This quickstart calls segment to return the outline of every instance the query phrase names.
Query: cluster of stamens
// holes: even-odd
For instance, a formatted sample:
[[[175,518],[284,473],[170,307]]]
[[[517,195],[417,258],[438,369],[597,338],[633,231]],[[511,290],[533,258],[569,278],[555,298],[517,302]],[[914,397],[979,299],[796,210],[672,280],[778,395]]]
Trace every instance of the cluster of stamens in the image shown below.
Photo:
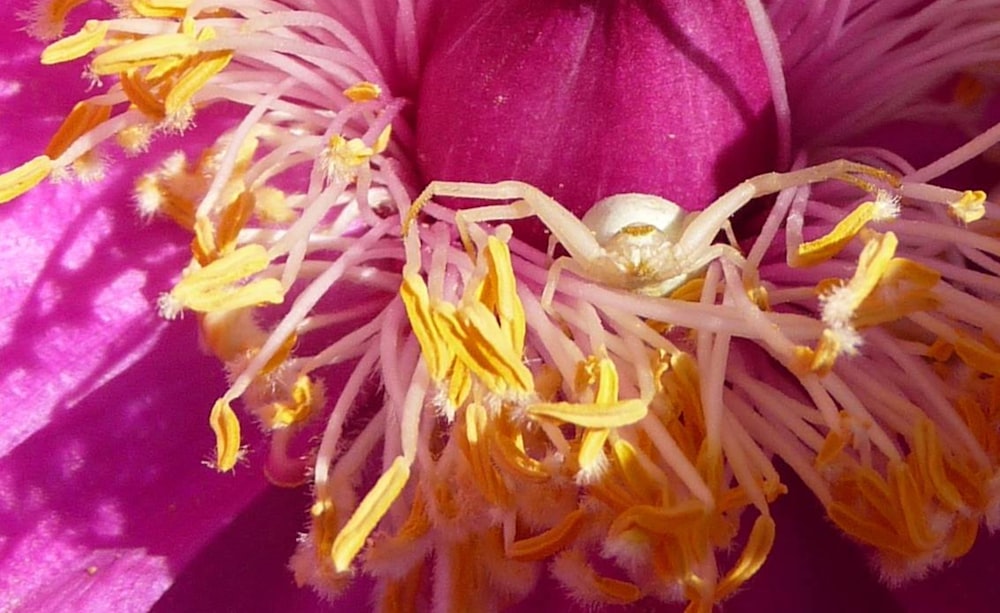
[[[553,279],[551,255],[519,242],[506,225],[456,227],[455,213],[432,201],[412,212],[403,155],[391,129],[404,102],[385,94],[370,58],[343,59],[362,46],[348,34],[303,11],[264,12],[222,7],[196,14],[193,0],[132,0],[127,16],[88,24],[45,49],[43,63],[64,62],[93,54],[90,71],[115,83],[73,110],[43,155],[0,177],[0,199],[9,200],[43,181],[87,166],[101,143],[114,138],[127,153],[142,150],[155,134],[185,130],[199,107],[224,100],[248,107],[242,120],[193,161],[178,153],[138,180],[135,195],[143,214],[169,218],[192,233],[191,262],[158,305],[163,317],[197,313],[203,343],[230,372],[230,387],[210,411],[218,470],[231,471],[245,453],[236,401],[271,436],[266,471],[279,484],[311,483],[316,502],[292,565],[298,581],[334,598],[358,571],[376,577],[380,606],[397,611],[430,599],[458,610],[483,610],[523,599],[546,570],[581,602],[627,604],[646,597],[690,602],[691,610],[705,610],[733,593],[762,566],[778,534],[769,506],[786,490],[774,460],[781,459],[821,501],[835,525],[872,551],[890,582],[917,576],[968,552],[980,528],[1000,525],[1000,270],[995,208],[981,191],[959,192],[907,180],[875,190],[859,205],[839,191],[825,201],[799,184],[783,190],[761,234],[740,260],[720,255],[668,296],[647,296],[592,281],[569,270]],[[327,47],[288,34],[306,26],[316,28]],[[62,17],[78,3],[62,2]]]

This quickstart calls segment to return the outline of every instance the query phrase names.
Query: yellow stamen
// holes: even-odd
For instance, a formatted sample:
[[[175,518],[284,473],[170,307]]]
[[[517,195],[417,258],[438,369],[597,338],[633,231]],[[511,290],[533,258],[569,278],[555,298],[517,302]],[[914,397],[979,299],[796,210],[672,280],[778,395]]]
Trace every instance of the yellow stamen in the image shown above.
[[[893,259],[898,245],[898,240],[894,233],[890,232],[881,235],[877,235],[866,244],[859,257],[857,269],[849,284],[853,291],[854,307],[857,308],[872,292],[889,269],[890,263]]]
[[[649,410],[646,403],[639,399],[630,399],[613,403],[572,403],[568,402],[546,403],[538,403],[527,406],[526,412],[533,418],[545,418],[589,428],[618,428],[633,424],[644,418]]]
[[[106,38],[109,28],[109,23],[96,20],[88,20],[78,32],[70,36],[57,41],[46,47],[41,54],[41,61],[42,65],[48,65],[76,60],[87,55],[100,45]]]
[[[524,479],[536,483],[543,483],[549,480],[551,476],[542,463],[527,455],[520,438],[503,431],[493,431],[491,437],[491,456],[499,468],[515,476],[519,479]]]
[[[907,465],[901,462],[897,462],[889,466],[889,483],[901,508],[905,525],[910,541],[917,547],[923,550],[928,550],[934,547],[936,541],[935,536],[931,533],[926,513],[924,509],[925,504],[920,495],[914,476]]]
[[[94,73],[99,76],[115,74],[146,66],[153,66],[161,63],[172,64],[180,60],[197,55],[199,51],[198,41],[188,34],[175,33],[152,36],[126,43],[108,50],[95,57],[91,67]],[[146,78],[154,79],[158,76],[151,73]]]
[[[578,461],[581,472],[587,473],[595,469],[600,468],[602,461],[605,457],[604,452],[604,446],[611,431],[605,428],[599,429],[589,429],[583,434],[580,448],[578,454]]]
[[[465,415],[466,423],[465,432],[467,444],[465,448],[475,483],[488,501],[495,506],[504,507],[509,504],[509,492],[496,472],[490,459],[490,453],[487,440],[485,436],[488,430],[488,419],[485,409],[481,404],[473,403],[466,408]]]
[[[231,470],[239,459],[241,438],[240,431],[240,424],[227,399],[220,399],[214,405],[210,415],[209,423],[216,436],[216,457],[215,466],[218,471],[225,472]]]
[[[613,454],[628,487],[640,497],[650,500],[656,500],[666,488],[669,482],[663,473],[651,474],[639,459],[639,453],[633,446],[623,439],[619,438],[611,446]],[[649,467],[655,468],[655,465]]]
[[[996,377],[1000,376],[1000,353],[977,341],[964,337],[956,339],[954,346],[955,352],[963,362],[971,368],[979,372],[989,374]]]
[[[50,175],[52,171],[52,160],[47,156],[41,155],[12,170],[0,175],[0,204],[5,203],[25,193],[35,187]]]
[[[45,150],[45,155],[52,159],[58,158],[80,137],[95,127],[108,120],[111,112],[111,106],[98,105],[87,102],[82,102],[76,104],[48,144]]]
[[[165,110],[168,116],[174,116],[186,108],[195,94],[203,88],[208,81],[227,67],[233,56],[232,52],[225,51],[198,55],[194,62],[193,66],[185,72],[171,89],[164,101]]]
[[[382,90],[378,85],[367,81],[362,81],[344,90],[344,94],[353,102],[367,102],[376,100],[381,96]]]
[[[762,566],[773,545],[775,534],[775,521],[769,516],[760,516],[756,520],[752,529],[746,546],[737,562],[720,582],[715,590],[715,600],[722,600],[726,598],[754,575]]]
[[[239,232],[243,229],[250,218],[255,208],[255,196],[250,192],[245,191],[240,193],[236,200],[228,206],[223,212],[220,219],[216,238],[220,254],[230,253],[234,250]]]
[[[522,304],[516,293],[516,283],[509,249],[507,244],[494,236],[490,236],[487,240],[485,255],[488,271],[484,284],[482,301],[488,306],[494,308],[503,330],[508,338],[515,353],[523,353],[526,330],[526,321]]]
[[[833,463],[841,454],[851,440],[850,435],[831,430],[827,435],[814,461],[814,467],[821,469]]]
[[[438,383],[444,380],[454,359],[454,355],[438,329],[431,311],[428,289],[423,279],[416,275],[405,275],[399,292],[412,329],[419,343],[422,355],[432,379]]]
[[[965,507],[961,495],[946,474],[943,452],[934,424],[928,419],[921,419],[916,426],[912,440],[913,453],[915,457],[917,466],[923,481],[931,486],[936,497],[949,511],[956,511]]]
[[[535,536],[513,542],[507,552],[509,558],[520,561],[539,561],[547,558],[566,548],[577,536],[581,529],[585,515],[582,510],[577,509],[567,515],[555,526]]]
[[[119,80],[123,91],[133,106],[149,117],[159,120],[165,116],[166,112],[164,104],[160,97],[153,92],[150,85],[145,76],[141,74],[139,70],[133,69],[119,74]]]
[[[791,260],[790,265],[798,267],[817,265],[835,256],[876,216],[876,204],[872,202],[863,202],[844,218],[827,234],[821,237],[799,245],[796,255]]]
[[[284,298],[284,289],[277,279],[270,278],[254,280],[242,285],[235,285],[264,270],[270,264],[266,249],[258,243],[246,246],[191,272],[181,279],[169,294],[170,298],[181,306],[200,312],[210,312],[266,304],[280,304]]]
[[[187,10],[194,0],[131,0],[130,4],[132,9],[144,17],[153,18],[168,18],[181,19],[185,17]]]
[[[987,195],[984,191],[976,190],[965,190],[960,199],[949,204],[949,214],[955,219],[964,223],[971,223],[979,220],[985,215],[986,211],[985,203]]]
[[[385,471],[359,505],[333,542],[331,553],[331,557],[336,572],[346,572],[371,533],[402,491],[410,476],[410,463],[403,457],[396,457],[389,468]]]
[[[312,416],[314,405],[314,386],[310,378],[306,375],[300,375],[296,380],[293,386],[290,401],[273,403],[265,409],[267,413],[266,420],[269,427],[273,429],[285,428],[304,423]]]
[[[829,329],[824,329],[815,349],[805,346],[796,346],[794,349],[792,366],[798,374],[813,373],[823,376],[829,373],[835,365],[837,358],[844,350],[837,333]]]
[[[377,155],[382,153],[386,150],[391,139],[392,129],[391,124],[385,127],[376,138],[372,148],[373,154]]]
[[[520,353],[516,352],[491,312],[481,303],[476,302],[458,309],[449,303],[442,303],[434,306],[434,320],[450,349],[492,392],[502,394],[511,390],[525,394],[532,389],[533,375],[523,363]]]
[[[690,499],[668,507],[663,507],[648,505],[635,505],[620,514],[614,521],[609,531],[610,536],[636,528],[658,535],[666,535],[681,536],[693,530],[706,519],[707,514],[704,504],[695,499]]]

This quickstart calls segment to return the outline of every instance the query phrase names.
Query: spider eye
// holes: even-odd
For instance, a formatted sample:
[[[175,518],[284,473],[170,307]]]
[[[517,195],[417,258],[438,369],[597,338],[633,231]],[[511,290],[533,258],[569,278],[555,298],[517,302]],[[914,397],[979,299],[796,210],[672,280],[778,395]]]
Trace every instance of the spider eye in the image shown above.
[[[605,245],[615,236],[620,234],[637,235],[644,235],[657,230],[667,241],[674,242],[679,238],[683,227],[684,211],[677,204],[657,196],[633,193],[627,193],[610,196],[599,201],[583,216],[582,221],[594,234],[598,244]]]

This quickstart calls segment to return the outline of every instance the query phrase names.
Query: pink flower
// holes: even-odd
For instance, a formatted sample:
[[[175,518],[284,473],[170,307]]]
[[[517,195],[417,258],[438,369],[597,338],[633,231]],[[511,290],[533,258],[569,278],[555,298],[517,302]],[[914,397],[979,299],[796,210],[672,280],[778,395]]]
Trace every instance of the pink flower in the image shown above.
[[[323,4],[246,2],[221,8],[187,0],[135,0],[68,19],[77,34],[59,39],[69,2],[45,2],[31,20],[34,34],[52,41],[35,67],[42,46],[11,37],[3,87],[5,131],[0,196],[7,200],[50,178],[3,210],[6,304],[3,397],[14,416],[0,431],[0,595],[16,609],[256,609],[321,607],[305,584],[324,597],[474,608],[540,603],[564,593],[583,603],[689,601],[694,610],[733,595],[729,608],[923,610],[988,608],[990,581],[964,582],[990,570],[990,541],[973,545],[979,525],[997,525],[995,402],[997,251],[986,195],[994,84],[1000,41],[981,16],[1000,7],[917,2],[794,4],[725,2],[707,13],[647,3],[537,5],[525,2]],[[678,231],[672,224],[737,183],[772,167],[796,173],[746,182]],[[592,202],[625,190],[673,196],[683,208],[657,198],[604,203],[579,223]],[[456,215],[448,207],[472,198],[528,203]],[[736,221],[741,250],[712,241],[732,212],[746,210]],[[439,183],[410,205],[427,180],[494,182],[522,180],[497,187]],[[552,232],[573,261],[546,255],[543,229]],[[934,572],[927,581],[889,593],[870,572],[893,584]],[[310,496],[269,488],[263,476],[283,485],[311,482]],[[743,200],[779,191],[774,208],[749,209]],[[212,441],[203,419],[215,433],[214,473],[198,462]],[[194,348],[194,330],[230,377]],[[957,584],[961,595],[935,601],[936,587]],[[146,224],[124,204],[133,198],[143,215],[171,218]],[[829,531],[832,522],[863,546],[863,553]],[[96,90],[77,79],[83,55]],[[870,165],[816,165],[843,156]],[[498,227],[513,212],[536,221]],[[935,135],[914,150],[911,133]],[[668,239],[688,251],[664,251]]]

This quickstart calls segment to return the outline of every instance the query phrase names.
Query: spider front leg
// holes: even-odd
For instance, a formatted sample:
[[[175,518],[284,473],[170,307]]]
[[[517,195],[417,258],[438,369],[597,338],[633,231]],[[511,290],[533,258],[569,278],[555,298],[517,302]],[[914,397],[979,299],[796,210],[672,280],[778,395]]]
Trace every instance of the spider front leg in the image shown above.
[[[882,169],[842,159],[786,173],[766,173],[747,180],[725,193],[692,220],[685,229],[677,244],[680,253],[695,253],[706,248],[733,215],[753,199],[787,189],[834,179],[849,183],[866,191],[874,192],[878,189],[869,179],[888,184],[893,187],[899,187],[899,179],[894,175]]]
[[[540,190],[528,184],[516,181],[505,181],[492,184],[434,181],[429,184],[413,203],[404,222],[404,234],[408,230],[422,207],[433,197],[449,197],[485,200],[512,200],[511,204],[491,205],[456,211],[456,224],[462,241],[467,250],[471,248],[468,232],[469,224],[483,222],[508,221],[536,216],[563,246],[573,259],[584,264],[593,261],[602,255],[603,251],[590,230],[571,212]]]

